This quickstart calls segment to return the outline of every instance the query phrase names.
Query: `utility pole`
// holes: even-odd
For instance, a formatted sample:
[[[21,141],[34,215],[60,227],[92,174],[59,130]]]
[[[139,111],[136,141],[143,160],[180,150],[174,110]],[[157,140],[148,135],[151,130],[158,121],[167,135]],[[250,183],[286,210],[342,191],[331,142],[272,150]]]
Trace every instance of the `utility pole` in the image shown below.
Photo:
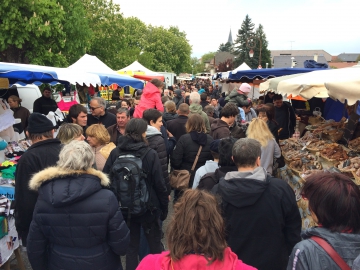
[[[291,46],[291,52],[292,50],[292,43],[296,41],[289,41]]]

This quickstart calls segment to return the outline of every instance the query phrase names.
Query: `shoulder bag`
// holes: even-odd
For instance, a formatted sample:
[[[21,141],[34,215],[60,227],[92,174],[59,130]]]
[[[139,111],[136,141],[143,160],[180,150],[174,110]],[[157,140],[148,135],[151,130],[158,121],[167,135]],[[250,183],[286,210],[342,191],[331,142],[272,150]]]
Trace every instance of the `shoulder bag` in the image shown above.
[[[320,237],[316,236],[313,236],[310,238],[314,241],[324,249],[324,250],[333,260],[339,267],[342,270],[352,270],[340,256],[331,246],[331,245],[326,242],[325,240]]]
[[[200,154],[202,149],[202,146],[200,146],[195,159],[192,167],[190,172],[187,170],[173,170],[170,174],[169,179],[171,187],[175,188],[176,189],[181,190],[189,188],[189,184],[191,176],[195,168]]]

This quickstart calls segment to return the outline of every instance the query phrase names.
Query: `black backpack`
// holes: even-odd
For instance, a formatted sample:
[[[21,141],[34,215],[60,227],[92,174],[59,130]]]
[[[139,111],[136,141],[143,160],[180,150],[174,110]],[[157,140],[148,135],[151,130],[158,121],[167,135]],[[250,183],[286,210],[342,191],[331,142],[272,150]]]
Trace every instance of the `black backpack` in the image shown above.
[[[109,174],[111,181],[111,188],[117,197],[121,209],[124,216],[127,215],[129,220],[131,215],[138,216],[144,214],[147,210],[151,209],[151,184],[149,185],[147,178],[147,173],[142,168],[142,163],[143,159],[152,148],[147,148],[142,154],[136,153],[125,153],[119,155],[112,166]]]

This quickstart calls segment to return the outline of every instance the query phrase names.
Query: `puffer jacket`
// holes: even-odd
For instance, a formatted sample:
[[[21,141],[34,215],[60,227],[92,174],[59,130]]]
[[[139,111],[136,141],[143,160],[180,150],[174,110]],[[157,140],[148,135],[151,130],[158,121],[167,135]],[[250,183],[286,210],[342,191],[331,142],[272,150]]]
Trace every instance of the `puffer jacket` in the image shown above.
[[[225,98],[225,101],[228,102],[234,103],[239,107],[247,106],[248,104],[248,99],[246,95],[242,94],[241,94],[236,90],[238,89],[233,89],[230,94]]]
[[[148,82],[145,87],[141,96],[139,104],[135,107],[135,110],[133,116],[135,118],[142,118],[143,114],[143,112],[147,109],[152,109],[156,108],[158,110],[162,112],[165,110],[161,101],[161,95],[159,89],[153,84],[149,82]]]
[[[160,162],[162,169],[164,179],[167,189],[169,195],[171,191],[171,187],[169,182],[168,167],[168,157],[165,144],[164,139],[161,132],[156,129],[155,127],[148,125],[148,127],[146,133],[146,137],[148,141],[149,145],[149,147],[153,149],[157,152]]]
[[[84,270],[95,269],[107,270],[122,269],[120,255],[126,254],[130,238],[129,231],[118,208],[118,203],[114,194],[109,190],[101,188],[104,186],[108,186],[110,182],[106,175],[101,172],[91,168],[86,171],[76,171],[66,170],[56,167],[50,167],[32,176],[29,186],[31,190],[38,190],[39,196],[36,205],[27,241],[27,249],[29,260],[33,269],[41,270],[70,269]]]
[[[289,270],[331,269],[336,270],[340,269],[330,256],[326,252],[326,251],[311,239],[311,236],[317,236],[322,238],[327,241],[346,263],[352,268],[353,262],[360,253],[360,234],[330,232],[327,228],[318,227],[314,227],[306,230],[301,235],[304,240],[295,245],[290,256],[287,268]]]

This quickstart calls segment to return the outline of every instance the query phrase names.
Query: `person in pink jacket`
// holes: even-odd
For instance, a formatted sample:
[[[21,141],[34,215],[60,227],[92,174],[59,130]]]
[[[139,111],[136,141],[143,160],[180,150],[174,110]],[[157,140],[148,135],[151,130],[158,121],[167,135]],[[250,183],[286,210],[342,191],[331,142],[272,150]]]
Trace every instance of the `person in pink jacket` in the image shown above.
[[[152,79],[151,81],[147,83],[145,87],[141,96],[139,104],[135,107],[135,110],[133,116],[135,118],[142,118],[143,114],[143,112],[147,109],[156,109],[162,112],[164,112],[164,108],[161,99],[161,94],[163,90],[164,83],[161,80],[157,79]]]
[[[167,232],[167,243],[169,250],[160,254],[150,254],[143,259],[138,266],[136,270],[200,270],[204,269],[211,270],[255,270],[256,268],[245,264],[236,256],[226,244],[224,222],[219,210],[216,198],[211,194],[205,191],[197,189],[188,189],[183,194],[179,200],[174,206],[174,214],[173,218],[170,222]]]

